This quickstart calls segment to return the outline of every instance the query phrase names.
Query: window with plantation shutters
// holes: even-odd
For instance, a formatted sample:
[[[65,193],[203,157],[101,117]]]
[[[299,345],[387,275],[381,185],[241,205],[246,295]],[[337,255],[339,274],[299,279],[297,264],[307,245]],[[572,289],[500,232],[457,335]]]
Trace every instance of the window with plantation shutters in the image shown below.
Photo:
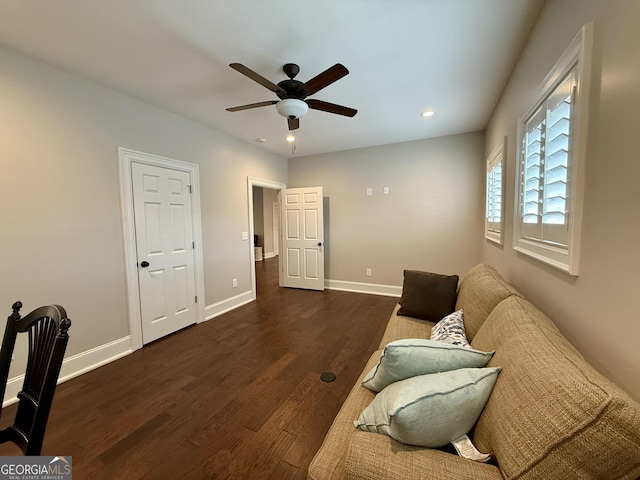
[[[584,27],[545,79],[526,114],[519,118],[519,142],[517,182],[516,213],[514,228],[514,248],[518,251],[550,264],[574,275],[578,274],[579,249],[582,212],[583,170],[586,142],[588,94],[591,48],[591,24]]]
[[[568,225],[567,196],[569,184],[569,159],[571,132],[571,117],[572,95],[575,85],[575,72],[572,71],[533,115],[525,121],[521,160],[522,164],[520,169],[522,186],[520,204],[522,219],[521,234],[527,238],[563,248],[568,247]]]
[[[491,154],[487,159],[486,184],[486,200],[485,204],[486,208],[485,223],[485,238],[501,245],[503,242],[503,206],[504,190],[503,153],[505,149],[506,136],[503,141]]]

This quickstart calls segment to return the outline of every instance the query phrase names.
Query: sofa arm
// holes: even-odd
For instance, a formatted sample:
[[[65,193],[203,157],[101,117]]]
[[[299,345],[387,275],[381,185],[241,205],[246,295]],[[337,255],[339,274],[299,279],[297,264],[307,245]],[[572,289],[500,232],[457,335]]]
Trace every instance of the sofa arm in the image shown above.
[[[461,480],[503,480],[497,466],[471,461],[455,455],[437,450],[404,445],[384,435],[366,432],[357,432],[351,442],[346,460],[346,480],[369,480],[376,479],[429,480],[450,479]]]

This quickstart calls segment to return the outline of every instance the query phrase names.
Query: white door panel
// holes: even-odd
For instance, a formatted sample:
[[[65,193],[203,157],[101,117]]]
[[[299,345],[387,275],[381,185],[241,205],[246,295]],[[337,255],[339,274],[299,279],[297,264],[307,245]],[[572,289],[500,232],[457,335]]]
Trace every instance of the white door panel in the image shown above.
[[[135,162],[131,163],[138,262],[138,273],[143,343],[150,342],[196,322],[194,253],[193,248],[193,222],[191,210],[190,174],[186,172]]]
[[[309,187],[282,190],[282,204],[283,235],[281,248],[283,252],[281,258],[285,261],[282,268],[283,276],[283,286],[319,290],[324,290],[324,267],[323,206],[322,187]]]

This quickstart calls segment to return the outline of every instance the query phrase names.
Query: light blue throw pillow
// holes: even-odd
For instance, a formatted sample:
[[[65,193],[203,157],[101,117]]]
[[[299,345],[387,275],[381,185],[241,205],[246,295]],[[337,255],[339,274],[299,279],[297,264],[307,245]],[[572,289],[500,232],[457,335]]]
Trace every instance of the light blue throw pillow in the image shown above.
[[[485,367],[495,352],[488,353],[448,343],[425,339],[403,339],[391,342],[385,347],[378,363],[363,379],[362,385],[375,392],[379,392],[392,383],[415,376],[470,367],[471,368]]]
[[[466,434],[472,429],[480,415],[490,395],[499,372],[501,368],[468,368],[439,373],[418,376],[393,383],[379,393],[354,423],[357,428],[366,431],[388,435],[401,443],[431,448],[439,448]]]

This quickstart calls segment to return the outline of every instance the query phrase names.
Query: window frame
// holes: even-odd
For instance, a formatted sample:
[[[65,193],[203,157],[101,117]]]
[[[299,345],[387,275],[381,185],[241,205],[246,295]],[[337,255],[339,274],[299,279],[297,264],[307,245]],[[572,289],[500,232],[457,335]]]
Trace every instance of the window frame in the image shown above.
[[[579,274],[581,226],[583,213],[584,181],[588,134],[588,128],[593,26],[589,23],[583,26],[542,82],[525,111],[518,119],[516,175],[513,248],[518,252],[550,265],[574,276]],[[568,232],[566,245],[533,239],[523,234],[523,207],[522,203],[524,150],[523,143],[527,123],[554,94],[573,71],[575,76],[575,85],[572,97],[569,149],[568,156],[566,204],[566,227]]]
[[[504,154],[507,149],[507,136],[504,136],[502,141],[491,153],[486,160],[485,195],[485,238],[490,241],[499,245],[503,245],[505,217],[505,194],[506,164]],[[499,164],[500,166],[500,189],[499,202],[500,222],[490,222],[488,212],[489,214],[490,190],[490,172]]]

